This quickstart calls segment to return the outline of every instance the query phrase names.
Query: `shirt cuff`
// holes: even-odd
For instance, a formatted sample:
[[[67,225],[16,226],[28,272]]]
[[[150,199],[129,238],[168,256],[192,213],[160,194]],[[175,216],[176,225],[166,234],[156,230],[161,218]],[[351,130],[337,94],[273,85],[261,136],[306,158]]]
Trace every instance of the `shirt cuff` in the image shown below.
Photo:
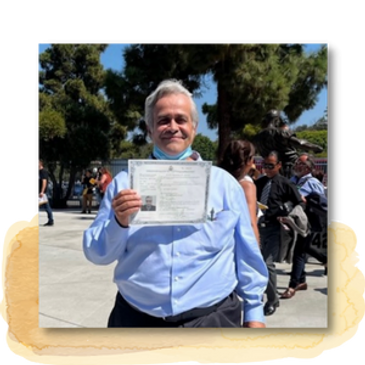
[[[254,306],[248,303],[244,302],[243,306],[243,310],[244,314],[243,322],[257,321],[258,322],[266,323],[266,322],[263,310],[263,304],[258,305]]]
[[[114,214],[114,218],[116,222],[120,227],[126,229],[130,227],[128,226],[123,226],[122,223],[121,225],[117,219],[117,218]]]

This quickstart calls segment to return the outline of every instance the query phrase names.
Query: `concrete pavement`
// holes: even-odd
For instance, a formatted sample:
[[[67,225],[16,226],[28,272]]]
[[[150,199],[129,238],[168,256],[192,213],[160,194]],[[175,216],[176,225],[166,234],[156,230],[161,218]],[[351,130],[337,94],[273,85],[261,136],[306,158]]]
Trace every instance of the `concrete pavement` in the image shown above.
[[[54,211],[55,226],[49,227],[42,226],[47,220],[46,212],[40,211],[39,216],[39,327],[46,328],[102,328],[106,327],[109,314],[114,304],[116,293],[116,286],[113,282],[113,273],[115,264],[104,266],[95,265],[86,260],[82,248],[82,238],[83,232],[92,222],[96,215],[96,209],[90,214],[81,214],[79,210]],[[280,305],[275,314],[266,318],[268,328],[326,328],[328,319],[327,312],[327,277],[323,276],[323,267],[311,260],[306,266],[308,290],[297,292],[295,296],[288,300],[281,300]],[[277,264],[278,280],[278,292],[283,292],[287,287],[289,280],[290,264]]]

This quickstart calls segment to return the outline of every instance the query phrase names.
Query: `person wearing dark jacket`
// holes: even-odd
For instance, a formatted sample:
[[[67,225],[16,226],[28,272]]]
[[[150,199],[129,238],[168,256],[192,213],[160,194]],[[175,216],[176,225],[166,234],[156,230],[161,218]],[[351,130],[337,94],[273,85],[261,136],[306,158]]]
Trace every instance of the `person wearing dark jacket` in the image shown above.
[[[267,174],[255,181],[257,189],[257,201],[268,208],[264,210],[264,214],[260,218],[258,222],[261,244],[262,254],[267,266],[269,274],[269,280],[266,292],[267,297],[267,301],[264,307],[264,313],[266,316],[274,314],[279,304],[279,297],[277,291],[277,278],[275,264],[278,260],[280,250],[281,234],[281,227],[280,218],[288,215],[291,206],[293,207],[299,204],[305,206],[295,185],[279,173],[282,166],[278,153],[272,150],[264,159],[263,168]]]

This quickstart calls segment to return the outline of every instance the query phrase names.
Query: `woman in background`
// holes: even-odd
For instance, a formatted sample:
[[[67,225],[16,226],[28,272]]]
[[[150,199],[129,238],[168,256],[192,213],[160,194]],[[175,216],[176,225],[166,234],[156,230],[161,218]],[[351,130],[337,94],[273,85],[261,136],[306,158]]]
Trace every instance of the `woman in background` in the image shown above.
[[[260,245],[259,233],[257,223],[257,211],[256,188],[252,178],[248,175],[254,163],[255,148],[251,142],[243,140],[236,140],[229,143],[218,166],[224,169],[237,179],[243,189],[245,195],[249,210],[252,227],[258,243]]]
[[[101,200],[102,200],[105,194],[107,187],[112,180],[112,176],[109,170],[105,167],[101,167],[99,170],[101,174],[100,181],[99,179],[98,183],[100,194]]]

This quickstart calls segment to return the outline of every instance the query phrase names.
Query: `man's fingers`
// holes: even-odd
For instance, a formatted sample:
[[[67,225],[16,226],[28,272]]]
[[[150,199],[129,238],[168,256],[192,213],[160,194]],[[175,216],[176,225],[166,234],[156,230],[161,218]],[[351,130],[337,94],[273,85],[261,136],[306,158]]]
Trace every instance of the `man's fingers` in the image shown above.
[[[115,196],[113,200],[122,198],[126,198],[127,199],[135,197],[139,197],[138,193],[134,190],[132,189],[126,189],[119,191]]]
[[[112,207],[118,219],[123,225],[127,225],[126,223],[130,215],[139,211],[140,207],[142,206],[142,202],[140,197],[137,192],[131,189],[126,189],[119,192],[113,199],[112,203]]]
[[[115,212],[122,212],[126,211],[130,209],[138,208],[139,209],[141,207],[142,203],[140,199],[133,199],[127,200],[117,199],[112,201],[112,206]]]

